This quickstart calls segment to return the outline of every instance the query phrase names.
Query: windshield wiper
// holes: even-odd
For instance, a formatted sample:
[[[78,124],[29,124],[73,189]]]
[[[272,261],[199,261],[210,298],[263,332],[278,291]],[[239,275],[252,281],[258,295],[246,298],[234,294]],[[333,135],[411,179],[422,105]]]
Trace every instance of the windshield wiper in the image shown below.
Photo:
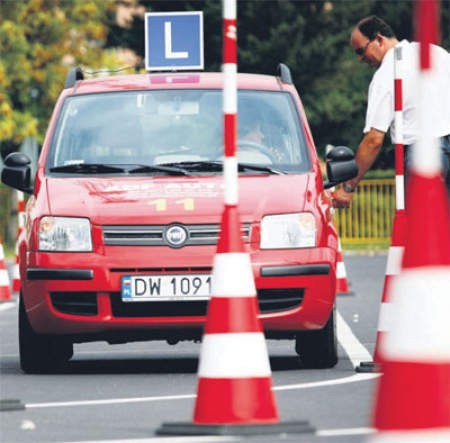
[[[177,175],[184,175],[188,176],[191,175],[190,172],[184,169],[177,164],[173,165],[163,164],[165,165],[156,164],[158,165],[137,165],[126,172],[132,174],[136,173],[159,172],[163,172],[168,174]]]
[[[122,167],[107,164],[89,163],[74,163],[72,164],[63,165],[50,168],[50,172],[54,172],[81,173],[81,174],[88,173],[122,173],[127,171]]]
[[[252,164],[250,163],[243,163],[239,162],[238,165],[238,171],[253,171],[266,172],[272,174],[285,174],[284,172],[274,168],[268,166]]]
[[[223,170],[223,165],[221,161],[185,161],[181,162],[177,162],[165,163],[158,166],[171,167],[176,167],[191,171],[204,172],[219,172]]]
[[[191,162],[184,161],[186,162],[170,163],[165,163],[164,166],[168,166],[173,167],[178,166],[191,171],[195,171],[218,172],[222,171],[223,167],[223,161],[189,161]],[[284,172],[269,166],[253,164],[251,163],[238,163],[238,172],[251,171],[255,171],[272,174],[284,174]]]

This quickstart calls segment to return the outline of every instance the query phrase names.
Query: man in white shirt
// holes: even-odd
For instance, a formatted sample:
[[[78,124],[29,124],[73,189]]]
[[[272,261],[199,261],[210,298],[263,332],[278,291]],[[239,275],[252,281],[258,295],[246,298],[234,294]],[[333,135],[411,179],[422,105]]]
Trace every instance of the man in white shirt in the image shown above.
[[[353,193],[358,183],[374,163],[383,145],[385,134],[390,127],[391,142],[395,142],[394,103],[394,47],[398,46],[402,47],[403,87],[403,142],[405,146],[405,162],[407,167],[409,155],[409,146],[416,141],[417,118],[416,114],[417,98],[418,55],[419,43],[403,40],[399,42],[390,26],[376,16],[370,16],[360,21],[352,31],[350,43],[360,61],[377,69],[369,86],[367,111],[363,138],[355,155],[359,170],[357,176],[336,190],[334,200],[334,207],[348,207],[353,197]],[[440,139],[444,177],[448,190],[450,186],[450,54],[442,47],[432,45],[432,61],[436,80],[427,92],[433,106],[427,111],[432,112],[434,136]]]

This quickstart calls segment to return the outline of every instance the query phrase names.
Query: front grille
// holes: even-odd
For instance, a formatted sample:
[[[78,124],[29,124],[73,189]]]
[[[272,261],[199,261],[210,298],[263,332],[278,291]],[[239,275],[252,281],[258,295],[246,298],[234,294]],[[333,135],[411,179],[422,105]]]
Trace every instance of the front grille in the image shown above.
[[[165,238],[165,232],[170,225],[105,225],[103,228],[103,236],[105,245],[116,246],[167,246],[168,244]],[[187,230],[187,239],[183,246],[194,245],[215,245],[218,240],[220,232],[220,224],[189,224],[187,225],[179,224]],[[244,223],[241,230],[244,242],[249,242],[249,237],[250,223]]]
[[[206,315],[207,305],[207,301],[178,301],[174,302],[166,301],[144,302],[122,302],[120,292],[114,292],[110,294],[112,311],[113,316],[119,318],[132,317],[151,317],[202,316]],[[53,307],[58,311],[66,314],[75,315],[94,316],[98,314],[97,303],[97,292],[51,292],[50,296]],[[259,309],[261,313],[268,313],[282,311],[296,308],[302,304],[304,293],[304,289],[300,288],[288,288],[284,289],[261,289],[257,291]]]
[[[165,316],[169,317],[184,316],[202,316],[206,315],[207,305],[207,301],[178,301],[174,302],[168,301],[142,302],[122,302],[120,293],[111,293],[111,299],[112,311],[114,317],[156,317]],[[261,313],[266,313],[275,312],[292,309],[301,305],[304,294],[304,289],[300,288],[290,288],[286,289],[262,289],[257,291],[259,309]]]
[[[50,295],[53,307],[58,311],[66,314],[88,316],[93,316],[97,315],[97,292],[51,292]]]

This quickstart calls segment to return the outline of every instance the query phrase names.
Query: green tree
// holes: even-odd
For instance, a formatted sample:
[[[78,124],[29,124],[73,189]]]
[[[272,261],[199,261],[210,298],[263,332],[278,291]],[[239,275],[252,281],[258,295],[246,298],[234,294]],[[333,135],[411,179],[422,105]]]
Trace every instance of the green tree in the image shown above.
[[[295,84],[300,92],[312,129],[317,148],[322,154],[326,143],[343,144],[356,148],[362,136],[367,96],[367,90],[373,71],[369,68],[360,64],[349,46],[350,31],[359,19],[370,14],[377,14],[389,22],[400,38],[413,39],[413,1],[371,0],[238,0],[238,63],[240,72],[259,72],[272,74],[280,61],[290,66]],[[136,0],[148,12],[203,10],[204,16],[205,70],[219,70],[222,58],[221,13],[221,2],[217,0]],[[108,45],[131,47],[139,55],[144,58],[143,17],[138,13],[127,28],[113,27],[108,37]],[[443,47],[450,48],[450,0],[441,0],[441,33]],[[386,149],[377,161],[379,166],[392,165],[393,157],[391,149]]]
[[[96,68],[101,63],[103,47],[116,6],[114,0],[2,0],[0,4],[0,137],[2,155],[17,148],[18,144],[26,137],[33,136],[42,141],[54,104],[63,86],[68,69],[79,64]]]

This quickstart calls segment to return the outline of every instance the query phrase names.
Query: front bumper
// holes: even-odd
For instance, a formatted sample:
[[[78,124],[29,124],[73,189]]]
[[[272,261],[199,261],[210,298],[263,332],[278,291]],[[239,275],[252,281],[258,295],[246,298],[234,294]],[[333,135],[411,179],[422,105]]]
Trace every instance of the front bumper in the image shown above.
[[[211,273],[215,247],[205,247],[191,248],[184,253],[166,248],[129,247],[125,254],[122,247],[106,247],[102,254],[92,253],[29,253],[26,259],[27,266],[22,266],[25,261],[21,260],[22,294],[30,321],[36,332],[46,334],[61,334],[73,336],[75,340],[84,341],[103,339],[113,342],[122,342],[140,339],[195,339],[201,337],[208,302],[193,301],[145,302],[125,303],[121,302],[120,283],[122,275],[189,273]],[[321,328],[326,323],[335,300],[336,254],[332,248],[316,248],[300,250],[258,251],[250,254],[260,310],[260,318],[266,335],[281,338],[293,335],[296,331]],[[166,268],[160,263],[171,263]]]

